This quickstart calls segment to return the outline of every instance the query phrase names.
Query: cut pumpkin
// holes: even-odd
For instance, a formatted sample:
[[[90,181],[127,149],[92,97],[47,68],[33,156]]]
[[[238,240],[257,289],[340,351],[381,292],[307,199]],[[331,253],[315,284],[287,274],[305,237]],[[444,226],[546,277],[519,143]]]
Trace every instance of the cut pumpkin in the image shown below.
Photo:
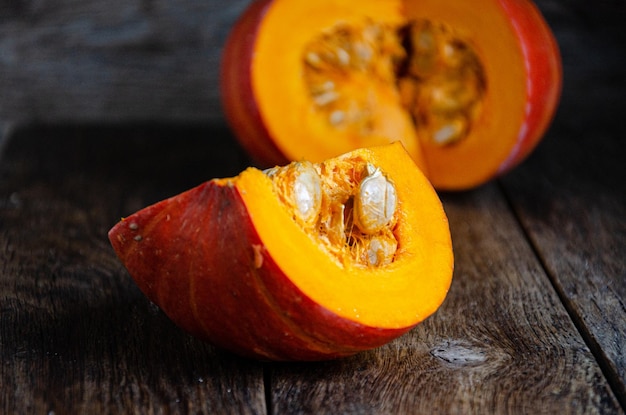
[[[523,160],[539,142],[555,112],[561,88],[561,69],[558,48],[549,28],[534,5],[526,0],[479,0],[471,2],[448,0],[364,0],[357,4],[349,0],[325,0],[314,2],[297,2],[286,0],[261,0],[253,2],[234,27],[225,46],[222,69],[222,96],[228,121],[244,147],[263,165],[281,164],[287,161],[305,159],[318,162],[356,148],[400,140],[437,189],[455,190],[475,187],[509,170]]]
[[[382,345],[406,332],[436,311],[443,302],[451,282],[453,258],[447,219],[435,191],[400,144],[396,144],[357,150],[320,163],[298,162],[264,171],[250,168],[233,178],[216,179],[144,209],[122,220],[108,233],[113,247],[141,290],[177,324],[197,336],[236,353],[256,358],[278,360],[316,360],[340,357]]]

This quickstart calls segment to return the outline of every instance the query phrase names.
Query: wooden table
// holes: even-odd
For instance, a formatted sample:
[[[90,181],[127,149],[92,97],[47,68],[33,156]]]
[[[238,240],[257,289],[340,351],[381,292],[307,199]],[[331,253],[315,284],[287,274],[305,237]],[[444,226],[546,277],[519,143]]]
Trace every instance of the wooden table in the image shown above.
[[[626,39],[622,30],[624,6],[602,1],[596,14],[588,13],[583,3],[541,2],[560,40],[566,69],[562,106],[543,144],[519,169],[474,191],[441,194],[450,222],[456,261],[453,285],[442,309],[416,329],[384,347],[341,360],[317,363],[267,363],[242,359],[185,335],[140,293],[113,252],[106,238],[107,230],[124,215],[211,178],[234,175],[251,163],[223,124],[186,122],[165,117],[165,122],[85,122],[81,114],[68,122],[25,123],[5,130],[0,166],[0,414],[198,413],[269,414],[538,413],[621,414],[626,406]]]

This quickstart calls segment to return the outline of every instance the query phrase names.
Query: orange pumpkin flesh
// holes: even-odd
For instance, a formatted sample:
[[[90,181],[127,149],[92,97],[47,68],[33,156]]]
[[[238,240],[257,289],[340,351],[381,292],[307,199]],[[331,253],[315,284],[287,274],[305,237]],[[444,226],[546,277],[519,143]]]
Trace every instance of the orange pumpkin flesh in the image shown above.
[[[446,217],[436,193],[401,145],[395,144],[356,151],[316,164],[301,162],[264,172],[250,167],[235,178],[213,180],[133,214],[112,228],[108,236],[116,252],[141,290],[176,323],[196,336],[241,355],[271,360],[316,360],[340,357],[382,345],[406,332],[433,313],[443,302],[451,281],[453,262],[450,236]],[[382,210],[358,196],[382,184],[387,187]]]
[[[453,190],[471,188],[509,170],[523,160],[540,140],[554,114],[561,87],[561,68],[557,45],[547,25],[534,5],[526,0],[481,0],[466,2],[448,0],[362,1],[357,4],[349,0],[298,2],[283,0],[262,0],[253,2],[234,27],[224,49],[222,72],[222,97],[227,118],[244,147],[263,164],[269,165],[304,159],[318,162],[356,148],[400,140],[436,188]]]

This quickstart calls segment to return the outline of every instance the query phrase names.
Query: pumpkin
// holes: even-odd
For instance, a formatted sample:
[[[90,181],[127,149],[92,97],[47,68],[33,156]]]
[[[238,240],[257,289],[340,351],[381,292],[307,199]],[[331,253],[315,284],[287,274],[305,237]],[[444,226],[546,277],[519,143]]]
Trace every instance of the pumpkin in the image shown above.
[[[453,268],[453,255],[447,218],[436,193],[400,143],[359,149],[320,163],[300,161],[262,171],[252,167],[231,178],[215,179],[143,209],[121,220],[109,232],[110,243],[140,289],[178,325],[199,338],[243,356],[273,360],[319,360],[337,358],[380,346],[405,333],[435,312],[444,300],[451,283]]]
[[[561,90],[561,63],[557,44],[545,20],[532,2],[525,0],[362,0],[324,0],[303,2],[286,0],[259,0],[251,3],[232,29],[224,48],[221,72],[221,95],[227,120],[243,146],[259,164],[267,166],[303,159],[318,162],[356,148],[401,141],[435,187],[442,190],[461,190],[476,187],[512,169],[528,156],[543,136],[556,110]]]

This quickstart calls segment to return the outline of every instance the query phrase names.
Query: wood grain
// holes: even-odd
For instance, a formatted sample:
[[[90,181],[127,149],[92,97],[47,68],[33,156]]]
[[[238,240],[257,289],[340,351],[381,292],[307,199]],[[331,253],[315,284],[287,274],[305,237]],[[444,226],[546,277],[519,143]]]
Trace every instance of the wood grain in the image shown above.
[[[17,132],[5,150],[0,166],[0,403],[0,412],[8,414],[27,413],[86,414],[109,413],[206,413],[259,414],[265,412],[262,364],[228,355],[183,333],[139,292],[111,249],[106,236],[109,227],[137,206],[181,190],[189,185],[188,181],[238,168],[241,162],[239,149],[231,142],[223,140],[224,133],[204,129],[151,128],[133,129],[131,134],[119,129],[95,128],[88,130],[73,128]],[[189,175],[174,173],[187,168]]]
[[[496,186],[492,184],[476,192],[444,196],[453,236],[456,266],[452,288],[444,305],[436,314],[408,335],[378,350],[343,361],[314,365],[284,365],[271,367],[272,391],[271,407],[274,413],[314,413],[319,414],[352,413],[384,414],[395,413],[457,413],[468,414],[541,413],[604,414],[622,413],[594,358],[575,328]]]
[[[623,70],[626,65],[626,38],[599,36],[600,27],[582,24],[588,20],[583,16],[570,15],[559,20],[560,31],[571,35],[561,40],[562,48],[577,54],[564,54],[565,84],[562,103],[552,128],[545,141],[525,165],[504,179],[504,188],[518,216],[560,295],[591,348],[598,357],[622,405],[626,407],[626,183],[626,146],[623,141],[626,122],[622,109],[626,107],[626,80]],[[579,68],[581,56],[593,56],[594,60],[587,64],[593,67]],[[611,34],[612,26],[602,28]],[[623,5],[622,16],[626,10]]]
[[[161,120],[193,122],[222,121],[219,97],[219,65],[222,47],[230,27],[250,0],[222,1],[123,0],[99,1],[64,0],[60,1],[12,1],[0,6],[0,90],[4,91],[0,104],[0,120],[19,122],[42,121],[130,121]]]

